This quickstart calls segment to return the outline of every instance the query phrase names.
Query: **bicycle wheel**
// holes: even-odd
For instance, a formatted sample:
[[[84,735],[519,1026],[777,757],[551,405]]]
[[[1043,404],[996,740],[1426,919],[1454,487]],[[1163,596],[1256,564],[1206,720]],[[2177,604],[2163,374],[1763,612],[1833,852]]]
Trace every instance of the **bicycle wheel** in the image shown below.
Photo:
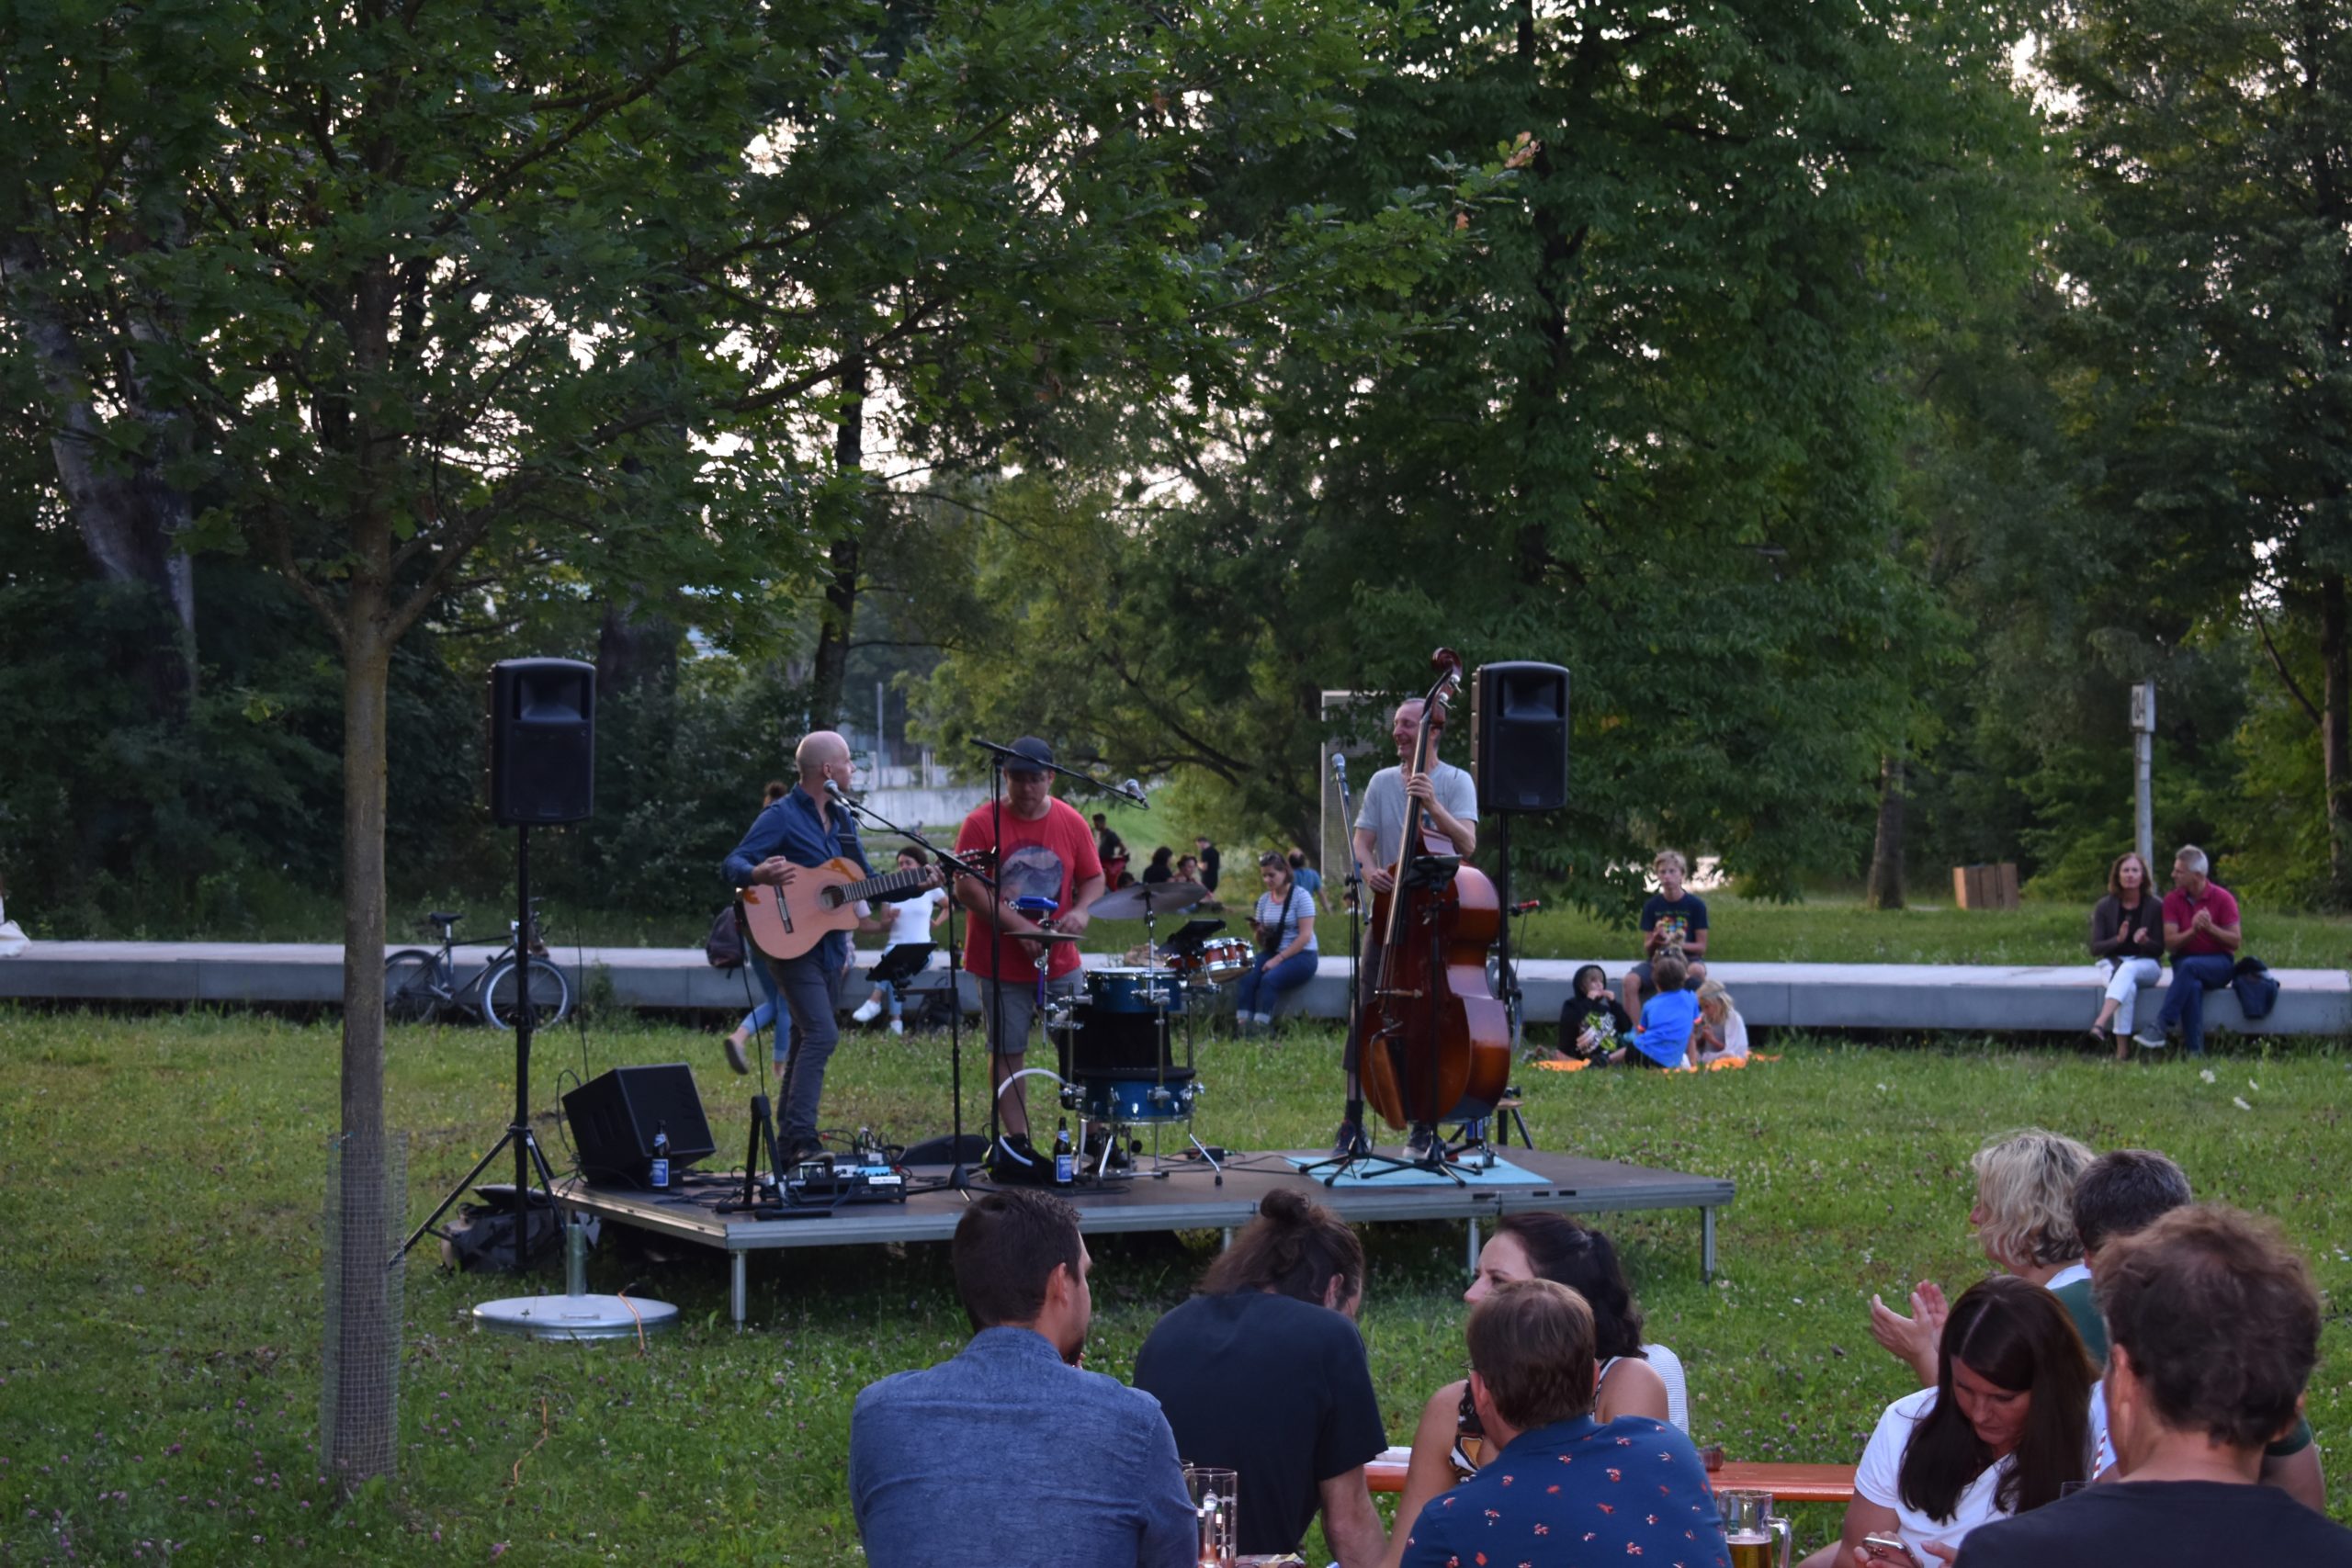
[[[439,963],[437,954],[422,950],[402,950],[389,956],[385,967],[384,998],[386,1018],[393,1022],[423,1022],[436,1017],[442,998],[437,986]]]
[[[559,1022],[568,1014],[571,998],[570,985],[560,969],[547,961],[535,958],[530,961],[530,998],[535,1029]],[[521,987],[516,962],[508,959],[487,976],[481,989],[484,1015],[494,1026],[513,1029],[519,1007]]]

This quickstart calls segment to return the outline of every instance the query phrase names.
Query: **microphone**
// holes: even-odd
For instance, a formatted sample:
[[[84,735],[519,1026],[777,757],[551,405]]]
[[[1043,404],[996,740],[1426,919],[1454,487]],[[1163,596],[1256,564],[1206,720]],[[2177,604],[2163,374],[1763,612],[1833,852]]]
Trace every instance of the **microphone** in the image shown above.
[[[1136,779],[1129,778],[1123,784],[1122,790],[1125,796],[1140,807],[1148,809],[1148,801],[1142,787]]]
[[[1347,776],[1345,759],[1342,753],[1334,753],[1332,760],[1332,769],[1336,776],[1344,784]]]
[[[824,782],[824,787],[827,794],[831,798],[845,807],[853,807],[857,804],[841,786],[837,781],[828,778]]]

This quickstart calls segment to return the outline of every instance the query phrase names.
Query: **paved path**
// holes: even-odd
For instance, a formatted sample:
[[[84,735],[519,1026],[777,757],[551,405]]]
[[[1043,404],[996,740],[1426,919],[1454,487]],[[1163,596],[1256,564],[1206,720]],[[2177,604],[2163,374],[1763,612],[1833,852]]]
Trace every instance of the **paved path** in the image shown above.
[[[1836,1029],[1920,1029],[1978,1032],[2080,1032],[2098,1010],[2098,982],[2088,964],[2046,965],[1746,964],[1725,962],[1710,968],[1730,988],[1750,1026]],[[329,944],[47,942],[0,962],[0,998],[80,999],[94,1001],[334,1003],[341,995],[341,948]],[[744,973],[712,970],[697,948],[559,948],[550,954],[574,979],[601,968],[621,1004],[650,1010],[740,1009],[747,993]],[[2281,994],[2273,1015],[2249,1031],[2227,990],[2209,994],[2207,1025],[2241,1032],[2352,1035],[2352,975],[2343,970],[2279,970]],[[1520,965],[1530,1022],[1555,1021],[1579,961],[1530,960]],[[1345,1004],[1344,964],[1327,954],[1322,971],[1294,1001],[1293,1010],[1318,1017],[1340,1017]],[[1108,966],[1111,955],[1087,954],[1089,967]],[[966,977],[967,1005],[977,1007],[977,989]],[[1612,977],[1623,975],[1624,959],[1605,963]],[[2150,992],[2140,1006],[2159,1006],[2161,993]],[[860,970],[879,954],[861,951]],[[473,949],[473,963],[491,950]]]

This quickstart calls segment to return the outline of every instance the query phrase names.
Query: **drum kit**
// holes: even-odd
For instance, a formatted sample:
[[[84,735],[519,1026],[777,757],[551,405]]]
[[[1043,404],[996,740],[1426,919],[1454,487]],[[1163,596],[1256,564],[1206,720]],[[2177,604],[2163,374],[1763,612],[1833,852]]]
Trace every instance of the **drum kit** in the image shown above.
[[[1162,947],[1157,941],[1157,919],[1189,909],[1207,895],[1195,882],[1139,884],[1105,895],[1087,907],[1090,919],[1145,919],[1148,933],[1143,963],[1087,969],[1080,996],[1049,1003],[1045,1015],[1046,1032],[1057,1049],[1062,1103],[1082,1118],[1094,1178],[1113,1176],[1112,1162],[1136,1129],[1182,1125],[1193,1148],[1222,1181],[1222,1167],[1190,1129],[1195,1101],[1204,1091],[1194,1069],[1193,1026],[1220,986],[1237,981],[1251,965],[1251,947],[1238,939],[1216,937],[1224,920],[1192,919]],[[1175,1023],[1182,1021],[1182,1063],[1177,1060]]]

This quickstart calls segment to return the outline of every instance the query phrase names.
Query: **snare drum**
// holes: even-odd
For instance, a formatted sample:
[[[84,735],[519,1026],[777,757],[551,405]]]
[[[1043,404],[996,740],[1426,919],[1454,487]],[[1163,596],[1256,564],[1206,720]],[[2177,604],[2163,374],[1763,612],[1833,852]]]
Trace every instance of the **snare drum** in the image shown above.
[[[1193,951],[1174,956],[1170,964],[1191,983],[1228,983],[1237,980],[1250,969],[1252,951],[1245,941],[1233,938],[1222,938],[1204,942]]]
[[[1167,968],[1122,966],[1088,969],[1085,974],[1085,1007],[1102,1013],[1149,1016],[1162,1011],[1182,1012],[1184,1009],[1182,989]]]

